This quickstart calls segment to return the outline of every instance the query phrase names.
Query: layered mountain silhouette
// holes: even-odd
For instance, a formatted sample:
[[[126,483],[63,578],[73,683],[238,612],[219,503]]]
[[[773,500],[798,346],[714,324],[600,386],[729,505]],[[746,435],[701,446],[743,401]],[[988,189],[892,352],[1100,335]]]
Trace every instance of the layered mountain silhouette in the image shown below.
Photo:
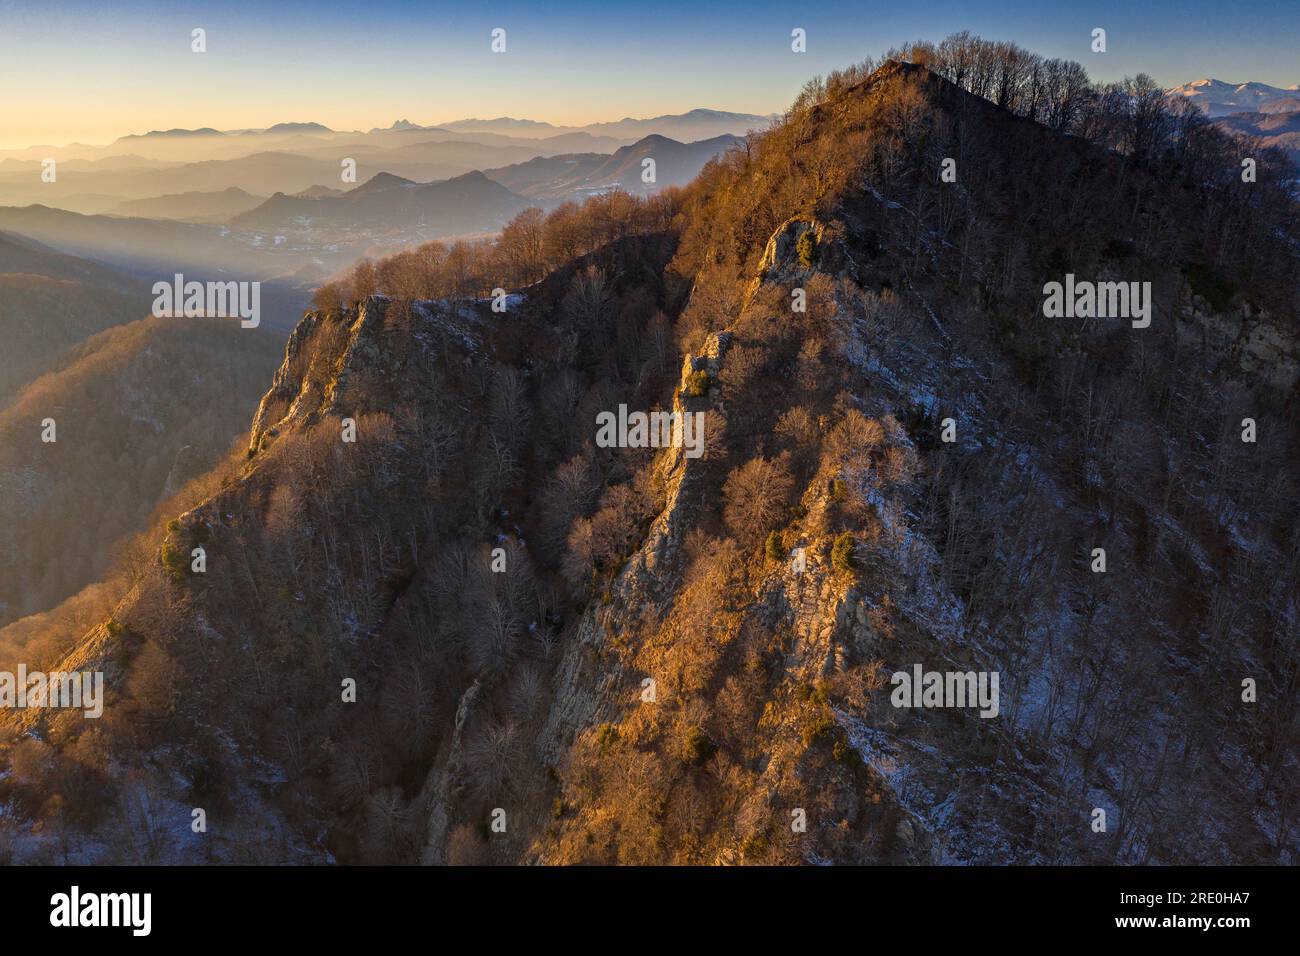
[[[1293,112],[1251,113],[1234,113],[1220,117],[1217,121],[1218,126],[1258,143],[1261,147],[1278,149],[1287,154],[1293,163],[1300,164],[1300,110]]]
[[[463,119],[439,124],[438,128],[452,131],[501,134],[537,138],[552,138],[561,133],[584,133],[594,136],[612,137],[626,141],[654,135],[685,141],[696,141],[724,135],[743,135],[751,129],[761,130],[769,125],[774,117],[704,109],[695,109],[683,114],[661,116],[643,119],[624,118],[618,121],[594,123],[579,127],[566,127],[533,120],[504,117],[489,120]]]
[[[196,191],[122,202],[111,210],[114,215],[131,217],[172,219],[184,221],[223,222],[255,207],[265,199],[233,186],[223,190],[208,192]]]
[[[484,174],[519,194],[540,199],[567,199],[614,188],[630,193],[645,193],[669,186],[682,186],[694,179],[707,162],[739,144],[741,139],[729,135],[688,143],[683,143],[653,134],[632,145],[620,148],[609,156],[591,153],[541,157],[505,168],[486,170]],[[644,178],[646,158],[654,160],[654,177],[651,183]]]
[[[446,234],[494,232],[527,204],[524,199],[477,171],[453,179],[420,184],[389,173],[380,173],[343,195],[311,197],[277,194],[259,206],[230,220],[230,226],[245,230],[254,229],[284,234],[328,230],[351,234],[369,230],[419,230],[430,238]]]

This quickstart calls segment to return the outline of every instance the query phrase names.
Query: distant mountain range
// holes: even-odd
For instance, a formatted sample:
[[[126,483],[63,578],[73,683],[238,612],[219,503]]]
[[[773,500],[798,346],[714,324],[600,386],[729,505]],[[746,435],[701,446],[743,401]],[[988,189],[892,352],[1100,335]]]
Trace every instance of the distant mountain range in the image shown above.
[[[222,131],[207,127],[196,129],[175,128],[161,131],[157,130],[142,134],[130,134],[119,138],[116,143],[145,139],[187,138],[213,136],[229,136],[271,134],[330,133],[336,132],[328,127],[314,122],[289,122],[279,123],[265,129],[257,129]]]
[[[344,193],[322,188],[290,194],[279,192],[257,207],[229,219],[230,229],[286,237],[290,243],[326,244],[347,237],[366,236],[376,243],[414,236],[422,240],[494,232],[527,205],[545,205],[615,189],[642,194],[692,181],[708,161],[740,142],[738,137],[726,135],[691,143],[684,143],[654,134],[612,153],[578,153],[534,158],[524,162],[425,183],[384,171]],[[656,162],[654,183],[643,182],[643,163],[648,157]]]
[[[190,151],[199,143],[212,151],[207,158],[227,158],[252,151],[285,148],[268,144],[296,140],[311,143],[354,141],[367,142],[369,137],[409,133],[456,134],[457,139],[500,146],[531,140],[550,140],[559,145],[561,137],[583,134],[599,145],[586,147],[607,152],[652,134],[685,141],[696,141],[726,134],[738,135],[770,126],[777,114],[761,115],[695,108],[687,112],[642,119],[631,118],[569,127],[536,120],[504,117],[493,119],[462,119],[434,125],[423,125],[401,118],[388,127],[359,131],[336,130],[317,122],[283,122],[261,129],[220,130],[210,127],[165,129],[125,135],[104,146],[75,143],[59,146],[44,144],[21,149],[0,150],[0,169],[8,159],[38,161],[51,157],[61,160],[94,160],[131,154],[155,160],[175,158],[178,150]],[[567,145],[571,149],[585,141],[576,139]]]
[[[1300,111],[1270,113],[1254,112],[1229,114],[1216,119],[1216,125],[1237,134],[1258,138],[1266,148],[1277,148],[1287,153],[1294,163],[1300,166]]]
[[[231,228],[247,231],[260,231],[287,236],[328,238],[329,233],[389,235],[394,232],[419,232],[422,237],[432,238],[461,233],[495,232],[528,204],[525,199],[476,171],[437,182],[419,183],[388,173],[380,173],[359,187],[340,195],[294,196],[278,193],[261,205],[230,220]]]
[[[137,217],[171,219],[189,222],[223,222],[232,217],[255,207],[266,198],[233,186],[223,190],[209,191],[192,191],[124,201],[109,211],[114,215]]]
[[[1300,165],[1300,84],[1280,88],[1257,82],[1234,84],[1211,78],[1204,78],[1167,90],[1170,95],[1185,98],[1199,107],[1222,128],[1236,134],[1259,139],[1265,147],[1281,149],[1295,162]]]
[[[491,235],[527,206],[552,207],[560,202],[614,189],[643,194],[690,182],[709,160],[740,142],[733,134],[685,143],[655,133],[608,153],[589,149],[555,151],[555,142],[617,142],[582,132],[526,140],[489,133],[404,129],[332,144],[292,131],[290,144],[304,152],[262,150],[227,158],[175,163],[147,159],[123,161],[61,160],[57,183],[41,182],[39,161],[11,159],[0,161],[0,227],[69,256],[91,259],[150,281],[179,272],[199,278],[239,277],[264,282],[263,307],[267,328],[288,329],[316,284],[361,256],[378,255],[428,240]],[[360,186],[340,178],[339,154],[353,158]],[[14,261],[5,271],[34,273],[19,261],[32,255],[15,245],[5,257]],[[194,143],[192,131],[161,131],[156,141]],[[199,133],[203,156],[210,143],[237,137]],[[647,158],[656,161],[654,182],[642,181]],[[137,158],[146,138],[136,140],[129,155]],[[38,271],[47,275],[53,268],[45,262]],[[467,141],[472,136],[496,143]]]
[[[1185,97],[1196,104],[1212,117],[1242,112],[1272,113],[1300,111],[1300,84],[1280,88],[1257,82],[1235,84],[1211,78],[1204,78],[1170,89],[1169,94]]]
[[[610,155],[587,153],[542,157],[500,169],[485,170],[486,175],[517,193],[531,198],[562,199],[618,188],[631,193],[647,193],[666,186],[684,185],[694,179],[709,160],[742,142],[738,136],[725,135],[686,144],[660,135],[651,135]],[[653,186],[642,181],[643,161],[647,157],[655,160],[655,180]]]
[[[194,221],[219,221],[253,208],[240,191],[255,197],[296,194],[315,186],[346,188],[384,171],[420,183],[454,178],[475,170],[499,170],[542,157],[587,155],[575,187],[602,162],[591,156],[608,156],[653,136],[684,144],[742,135],[748,130],[768,125],[769,117],[695,109],[685,114],[593,124],[580,129],[524,119],[459,120],[444,126],[421,126],[407,119],[367,132],[339,132],[315,122],[285,122],[262,130],[166,129],[124,136],[106,146],[35,147],[0,152],[0,206],[42,205],[90,215],[131,215]],[[599,173],[594,186],[608,185],[617,179],[627,187],[640,189],[640,182]],[[681,180],[665,169],[661,169],[660,183]],[[46,161],[57,162],[56,178],[47,177]],[[549,177],[557,185],[541,195],[556,195],[563,178]],[[351,165],[356,179],[344,179],[340,172]]]
[[[695,109],[683,114],[665,115],[647,119],[625,118],[617,121],[594,123],[579,127],[559,126],[544,122],[506,117],[489,120],[466,119],[440,124],[441,129],[464,132],[489,132],[521,137],[543,138],[563,133],[584,132],[593,135],[629,139],[638,139],[652,134],[685,141],[695,141],[727,134],[742,135],[752,129],[762,129],[771,125],[776,114],[764,116],[703,109]]]

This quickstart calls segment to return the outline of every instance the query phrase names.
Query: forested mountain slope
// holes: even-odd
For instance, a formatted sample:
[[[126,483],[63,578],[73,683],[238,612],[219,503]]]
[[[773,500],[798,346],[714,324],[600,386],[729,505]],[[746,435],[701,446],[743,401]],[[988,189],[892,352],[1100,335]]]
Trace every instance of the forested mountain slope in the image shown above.
[[[1261,153],[1256,182],[1242,182],[1239,147],[1188,114],[1166,113],[1140,79],[1124,90],[1091,90],[1064,66],[1052,96],[960,66],[976,40],[962,37],[812,83],[781,124],[711,164],[689,188],[646,201],[611,195],[543,217],[525,213],[490,246],[423,249],[359,269],[301,321],[255,417],[248,452],[192,489],[193,505],[160,529],[111,616],[83,633],[57,666],[105,672],[109,698],[101,720],[53,709],[6,712],[5,828],[14,859],[523,863],[1294,862],[1300,534],[1296,503],[1296,219],[1277,157]],[[893,707],[890,674],[915,668],[999,674],[998,712]],[[1064,278],[1152,283],[1152,319],[1045,317],[1044,285]],[[702,450],[602,447],[596,416],[621,407],[702,416]],[[522,290],[493,311],[492,288]]]
[[[246,429],[259,387],[272,372],[279,349],[276,335],[262,330],[241,328],[235,320],[140,318],[105,330],[60,350],[52,370],[26,385],[0,412],[0,626],[26,614],[44,611],[102,577],[109,566],[109,549],[120,537],[139,531],[168,489],[206,471],[225,455],[232,439]],[[62,289],[54,301],[65,307],[77,303]],[[114,303],[85,302],[86,309],[110,308]],[[54,307],[46,314],[51,324],[63,321]]]
[[[6,339],[4,361],[0,366],[0,407],[23,386],[59,363],[65,349],[106,328],[139,319],[148,312],[145,283],[93,261],[65,255],[22,236],[0,232],[0,326]]]

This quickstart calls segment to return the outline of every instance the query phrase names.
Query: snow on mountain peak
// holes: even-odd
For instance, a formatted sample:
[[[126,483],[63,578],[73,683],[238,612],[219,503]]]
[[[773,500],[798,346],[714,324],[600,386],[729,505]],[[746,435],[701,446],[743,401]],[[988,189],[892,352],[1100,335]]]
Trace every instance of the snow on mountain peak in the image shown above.
[[[1277,102],[1277,109],[1296,109],[1295,105],[1289,102],[1295,99],[1296,90],[1300,90],[1300,84],[1282,88],[1256,81],[1249,81],[1237,84],[1206,77],[1167,90],[1170,95],[1184,97],[1194,102],[1209,115],[1215,117],[1240,112],[1272,112],[1271,106]]]

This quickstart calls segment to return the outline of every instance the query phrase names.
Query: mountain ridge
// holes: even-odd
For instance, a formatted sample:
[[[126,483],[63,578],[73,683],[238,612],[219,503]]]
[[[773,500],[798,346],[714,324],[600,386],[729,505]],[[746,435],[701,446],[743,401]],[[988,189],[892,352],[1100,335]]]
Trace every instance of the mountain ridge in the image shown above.
[[[656,196],[599,195],[554,217],[524,214],[470,254],[433,245],[406,254],[411,276],[371,262],[356,270],[343,302],[303,316],[256,414],[247,450],[212,491],[164,527],[124,598],[63,659],[110,675],[107,746],[130,780],[90,756],[79,716],[29,709],[16,718],[56,753],[0,783],[25,812],[73,747],[88,775],[78,807],[86,833],[102,826],[114,788],[183,822],[193,804],[214,807],[210,837],[78,843],[80,851],[123,859],[455,863],[1097,863],[1290,861],[1295,648],[1279,637],[1296,619],[1295,483],[1297,348],[1288,210],[1242,192],[1232,144],[1122,139],[1156,90],[1081,101],[1108,114],[1040,123],[951,82],[939,51],[921,46],[810,85],[781,124],[708,164],[691,186]],[[1059,322],[1042,314],[1043,283],[1066,274],[1151,282],[1158,308],[1147,330],[1116,317]],[[916,666],[1003,675],[1000,720],[965,709],[892,707],[887,675]],[[597,414],[620,406],[701,416],[706,440],[699,459],[678,448],[605,447],[595,439]],[[1287,169],[1262,156],[1257,192],[1280,204]],[[1244,710],[1237,678],[1254,674],[1263,706]],[[1247,413],[1261,424],[1259,444],[1241,442],[1237,424]],[[487,291],[503,283],[517,291],[500,314]],[[1119,825],[1099,834],[1088,823],[1099,806]],[[41,836],[25,835],[19,857],[40,859]],[[209,556],[202,576],[186,568],[197,545]],[[1094,547],[1104,547],[1111,568],[1096,574]],[[376,285],[412,280],[404,298]],[[957,155],[958,182],[937,175]]]

